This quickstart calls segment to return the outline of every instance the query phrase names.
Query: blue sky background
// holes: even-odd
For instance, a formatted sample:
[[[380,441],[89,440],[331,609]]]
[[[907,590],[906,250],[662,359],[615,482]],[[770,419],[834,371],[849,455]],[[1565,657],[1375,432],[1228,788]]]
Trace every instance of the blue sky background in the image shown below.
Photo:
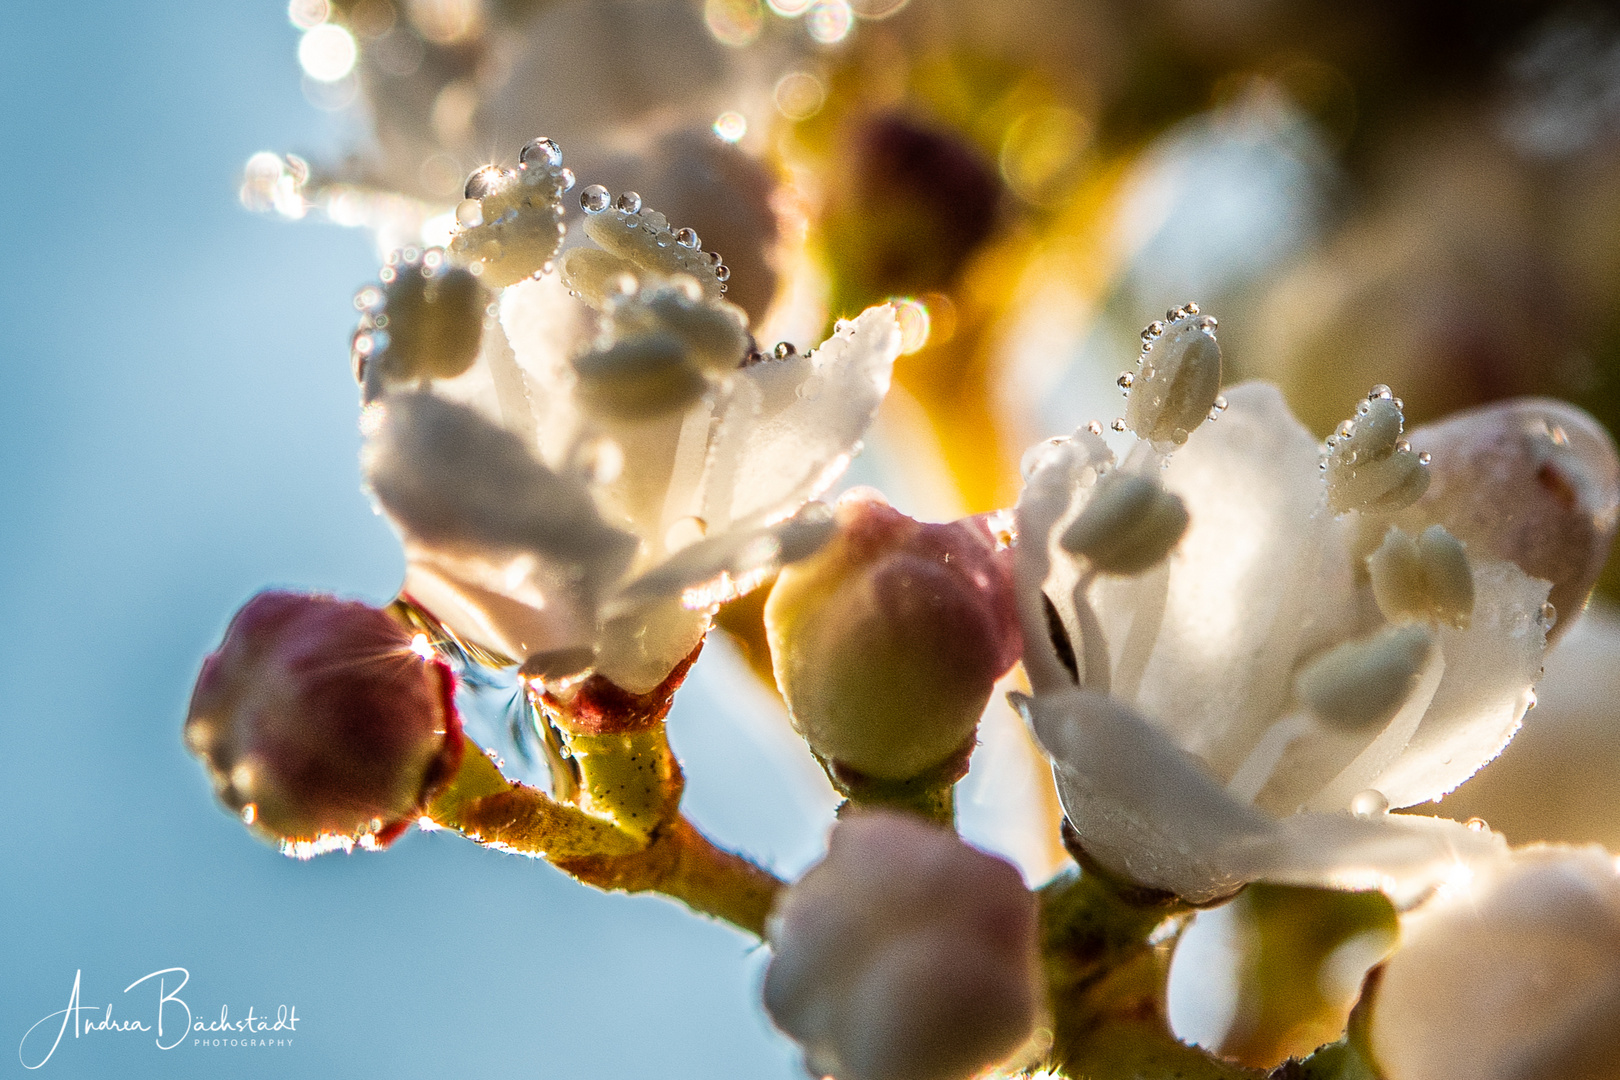
[[[762,958],[743,937],[659,900],[595,895],[541,864],[482,851],[450,835],[410,835],[388,853],[291,862],[258,843],[213,804],[203,773],[181,748],[179,730],[194,672],[236,606],[264,585],[330,589],[384,601],[399,581],[399,545],[359,492],[355,395],[346,360],[352,291],[376,270],[367,236],[248,214],[234,196],[239,167],[254,150],[335,151],[353,134],[305,103],[298,87],[295,33],[278,2],[10,5],[0,77],[0,179],[12,241],[0,284],[0,620],[11,644],[0,656],[0,1036],[0,1076],[239,1077],[283,1076],[660,1078],[799,1076],[793,1053],[754,1005]],[[678,705],[671,731],[691,770],[690,811],[720,837],[793,870],[815,856],[830,803],[773,739],[759,733],[764,705],[716,652]],[[68,1037],[38,1072],[24,1070],[18,1044],[30,1024],[65,1006],[77,971],[85,1004],[151,1023],[158,992],[127,983],[172,965],[192,973],[182,998],[207,1017],[295,1005],[301,1022],[291,1048],[156,1050],[150,1033]],[[27,1046],[33,1064],[50,1041]]]

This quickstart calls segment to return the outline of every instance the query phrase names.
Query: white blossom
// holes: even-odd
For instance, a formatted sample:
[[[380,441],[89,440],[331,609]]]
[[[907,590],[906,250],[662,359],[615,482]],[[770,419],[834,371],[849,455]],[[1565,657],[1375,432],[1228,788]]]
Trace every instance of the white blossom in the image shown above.
[[[831,531],[828,510],[812,502],[847,466],[886,391],[901,339],[893,311],[884,305],[838,325],[832,337],[807,355],[787,346],[767,355],[752,351],[745,314],[725,301],[725,265],[699,251],[699,239],[625,195],[616,209],[598,209],[587,232],[610,239],[612,251],[574,246],[554,269],[555,244],[536,243],[561,221],[561,159],[548,157],[519,174],[477,183],[451,255],[488,283],[507,281],[484,314],[479,358],[464,375],[391,384],[375,394],[366,418],[365,474],[377,501],[403,533],[408,561],[403,593],[464,640],[520,662],[531,676],[569,676],[590,667],[634,693],[652,689],[699,643],[716,604],[757,584],[785,562],[810,554]],[[488,231],[497,225],[522,238],[516,248]]]
[[[1455,873],[1460,860],[1499,851],[1501,839],[1449,822],[1383,814],[1440,797],[1501,751],[1532,702],[1552,613],[1545,606],[1550,584],[1496,555],[1486,535],[1431,537],[1423,513],[1428,456],[1419,431],[1401,439],[1399,404],[1380,386],[1323,451],[1268,384],[1244,384],[1226,392],[1224,415],[1190,433],[1184,447],[1139,444],[1120,465],[1093,427],[1031,451],[1018,512],[1017,585],[1033,696],[1016,700],[1052,760],[1063,805],[1087,852],[1118,873],[1201,902],[1255,880],[1385,889],[1401,903],[1411,903]],[[1191,524],[1168,558],[1143,572],[1115,576],[1061,543],[1110,474],[1162,475],[1164,488],[1183,502]],[[1396,573],[1374,558],[1396,515],[1409,533],[1430,538]],[[1560,462],[1600,500],[1614,454],[1609,446]]]

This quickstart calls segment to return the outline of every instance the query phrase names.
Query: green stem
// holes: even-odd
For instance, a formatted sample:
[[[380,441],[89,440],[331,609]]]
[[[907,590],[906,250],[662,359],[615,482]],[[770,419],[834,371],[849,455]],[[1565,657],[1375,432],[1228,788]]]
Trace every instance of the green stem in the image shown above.
[[[1192,908],[1172,895],[1118,881],[1080,855],[1086,866],[1059,876],[1040,890],[1043,958],[1054,1027],[1050,1064],[1064,1076],[1143,1080],[1178,1077],[1187,1080],[1256,1080],[1266,1073],[1236,1066],[1177,1040],[1169,1026],[1165,1006],[1165,987],[1174,932],[1155,935],[1169,921],[1187,917]]]

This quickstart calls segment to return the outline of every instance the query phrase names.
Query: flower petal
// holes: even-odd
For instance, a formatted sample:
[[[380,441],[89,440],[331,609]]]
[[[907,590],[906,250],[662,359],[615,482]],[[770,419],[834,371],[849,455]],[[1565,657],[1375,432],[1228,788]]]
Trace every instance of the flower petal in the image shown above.
[[[729,518],[738,521],[778,518],[793,512],[799,505],[823,492],[846,468],[889,388],[892,366],[900,351],[900,331],[892,307],[884,305],[868,309],[854,320],[840,323],[833,336],[802,361],[766,361],[740,369],[734,377],[754,382],[762,392],[762,403],[745,450],[737,455]],[[786,362],[791,368],[775,369]]]

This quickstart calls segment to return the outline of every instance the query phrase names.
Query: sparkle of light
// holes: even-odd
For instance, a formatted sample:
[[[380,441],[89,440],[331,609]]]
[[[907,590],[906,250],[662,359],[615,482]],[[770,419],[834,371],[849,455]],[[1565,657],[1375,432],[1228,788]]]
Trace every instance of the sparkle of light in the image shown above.
[[[713,130],[716,136],[727,143],[735,143],[742,139],[747,133],[747,119],[739,113],[732,111],[720,113],[713,125]]]
[[[931,326],[929,309],[921,300],[906,298],[894,301],[895,313],[900,329],[902,354],[910,354],[919,351],[928,342]]]
[[[298,60],[305,74],[319,82],[330,83],[340,81],[353,70],[358,56],[358,50],[354,39],[347,29],[330,23],[322,23],[311,28],[302,36],[298,48]]]
[[[854,15],[849,0],[816,0],[805,16],[806,29],[812,38],[821,44],[834,44],[844,40],[852,27]]]
[[[706,0],[704,7],[705,23],[712,36],[722,44],[733,47],[743,47],[751,44],[758,39],[763,29],[764,15],[760,0]]]
[[[410,648],[413,653],[424,660],[428,660],[434,657],[435,651],[426,634],[418,633],[411,639]]]
[[[328,0],[290,0],[288,7],[288,16],[293,25],[300,29],[307,30],[326,22],[330,16],[330,5]]]
[[[825,103],[826,91],[820,80],[807,72],[795,71],[783,76],[775,86],[774,99],[777,109],[785,118],[796,121],[807,119],[819,112]]]
[[[796,17],[803,14],[815,0],[767,0],[768,5],[772,11],[780,15],[788,17]]]

